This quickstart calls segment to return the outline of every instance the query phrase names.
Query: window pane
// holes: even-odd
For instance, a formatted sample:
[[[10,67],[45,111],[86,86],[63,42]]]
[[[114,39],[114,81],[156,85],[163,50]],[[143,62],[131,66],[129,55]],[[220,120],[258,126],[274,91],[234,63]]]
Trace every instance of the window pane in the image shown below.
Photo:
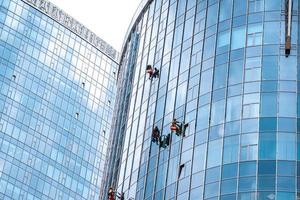
[[[201,107],[200,107],[198,112],[197,123],[197,130],[202,130],[206,128],[208,128],[209,120],[209,105]]]
[[[280,57],[280,71],[279,76],[280,80],[297,80],[297,64],[296,57],[292,56],[289,57],[289,59],[285,59],[287,58],[283,57],[284,56]]]
[[[258,192],[258,200],[263,200],[270,199],[270,197],[275,199],[275,191],[271,191],[267,192]]]
[[[238,158],[239,146],[239,136],[232,136],[234,137],[229,137],[225,138],[224,142],[223,163],[225,164],[237,162]]]
[[[245,72],[245,81],[248,82],[255,81],[259,81],[261,78],[261,68],[249,68],[251,69],[246,69]]]
[[[178,86],[177,92],[176,96],[177,94],[176,101],[176,108],[177,108],[184,104],[186,100],[187,83],[188,82],[184,82],[184,83]]]
[[[277,115],[277,93],[262,93],[261,96],[261,116],[264,117],[273,117]]]
[[[281,0],[265,0],[265,9],[266,11],[273,10],[281,10]]]
[[[261,33],[263,29],[262,26],[262,24],[260,23],[257,23],[253,24],[249,24],[248,27],[248,34],[259,33]]]
[[[212,126],[215,125],[219,124],[224,123],[224,117],[225,105],[224,100],[223,100],[216,102],[212,104],[211,113],[211,124]]]
[[[231,48],[232,50],[241,48],[245,47],[246,30],[244,26],[236,28],[235,27],[232,31],[232,41]]]
[[[296,163],[292,161],[278,161],[278,165],[277,165],[278,167],[277,174],[283,176],[295,176],[295,171]]]
[[[283,132],[296,132],[297,126],[297,124],[296,119],[292,118],[278,118],[278,131]]]
[[[227,103],[226,118],[226,122],[232,121],[240,119],[241,113],[241,97],[239,96],[235,96],[237,97],[232,97],[227,99]]]
[[[216,24],[218,17],[216,15],[218,12],[218,4],[214,4],[214,5],[208,7],[207,16],[207,27],[211,26],[212,25]]]
[[[248,37],[247,44],[248,46],[261,45],[262,41],[262,24],[260,23],[257,23],[253,24],[249,24],[248,27]]]
[[[295,160],[296,158],[296,136],[295,134],[285,133],[280,133],[278,134],[277,149],[277,159],[284,160]]]
[[[229,194],[234,193],[236,192],[237,184],[237,179],[232,179],[228,180],[222,181],[221,190],[221,194]]]
[[[234,16],[237,16],[246,14],[247,2],[247,0],[234,0]]]
[[[215,182],[219,180],[220,180],[220,167],[214,167],[216,168],[207,169],[206,174],[205,184],[206,183],[210,183]]]
[[[278,177],[277,180],[277,189],[281,191],[286,191],[293,192],[295,189],[295,182],[296,178],[294,177]]]
[[[277,192],[277,198],[275,199],[280,200],[294,200],[295,198],[295,194],[294,193],[282,192]]]
[[[258,179],[258,190],[275,190],[275,176],[259,176]]]
[[[193,171],[193,173],[204,170],[205,169],[206,155],[206,145],[200,145],[196,147],[195,146],[194,154]]]
[[[256,119],[245,119],[247,120],[243,120],[242,123],[242,132],[245,133],[254,132],[258,131],[258,125],[259,121]]]
[[[245,146],[241,147],[241,151],[240,158],[241,161],[257,160],[257,154],[258,149],[257,145],[253,145],[249,146]]]
[[[266,22],[264,26],[264,44],[279,44],[280,42],[280,23],[278,22]]]
[[[225,133],[226,136],[239,134],[240,132],[240,128],[241,124],[240,121],[236,121],[227,123],[226,122]]]
[[[297,102],[297,98],[295,93],[279,93],[279,116],[282,117],[296,117],[296,110]]]
[[[263,58],[262,75],[262,79],[265,80],[278,80],[278,57],[276,56],[266,56]]]
[[[208,155],[207,168],[216,167],[214,166],[219,166],[221,164],[222,156],[222,139],[218,139],[218,140],[213,141],[209,143],[208,151]]]
[[[205,187],[205,198],[209,198],[212,197],[217,196],[217,195],[219,192],[219,186],[220,186],[219,182],[215,182],[217,183],[207,184]]]
[[[243,108],[243,118],[254,118],[259,116],[259,104],[250,104],[248,105],[244,105]]]
[[[262,0],[249,0],[249,11],[250,13],[254,12],[258,12],[263,11],[264,3],[264,1]]]
[[[256,189],[256,177],[249,177],[245,178],[240,178],[239,181],[239,190],[240,192],[253,191]]]
[[[203,193],[203,186],[202,186],[200,187],[199,187],[195,189],[191,190],[190,195],[190,199],[196,199],[200,197],[202,197]]]
[[[260,124],[259,123],[259,128],[260,132],[264,132],[275,131],[277,130],[277,118],[275,117],[270,117],[266,118],[260,118],[259,122]]]
[[[207,60],[205,59],[212,57],[214,55],[215,51],[215,43],[216,35],[212,36],[208,38],[205,39],[204,51],[203,56],[203,60]]]
[[[221,0],[220,5],[220,12],[219,21],[222,21],[230,18],[231,17],[232,1],[233,0]]]
[[[258,175],[275,175],[276,173],[276,162],[274,161],[259,161],[258,166]]]
[[[201,78],[200,91],[200,95],[205,94],[210,91],[211,91],[212,83],[212,69],[208,70],[204,71],[206,72],[202,72]]]
[[[257,200],[257,194],[254,192],[250,192],[252,193],[239,193],[238,200]]]
[[[222,179],[226,179],[236,177],[237,175],[238,170],[237,169],[238,166],[237,163],[233,163],[235,164],[231,164],[223,165],[222,170]]]
[[[229,85],[237,84],[242,82],[243,78],[243,61],[241,60],[233,62],[230,64],[229,73]]]
[[[220,65],[222,66],[218,66],[215,68],[214,79],[214,84],[213,88],[214,90],[218,89],[223,88],[226,86],[226,81],[227,83],[226,79],[227,75],[226,77],[227,71],[227,65]]]
[[[217,49],[218,52],[224,52],[228,50],[230,41],[230,31],[223,31],[225,32],[221,32],[218,34]]]
[[[251,161],[253,162],[244,162],[240,163],[240,170],[239,172],[241,177],[244,176],[252,176],[256,175],[256,166],[257,166],[255,161]]]
[[[276,134],[274,133],[260,133],[259,146],[259,159],[276,159]]]

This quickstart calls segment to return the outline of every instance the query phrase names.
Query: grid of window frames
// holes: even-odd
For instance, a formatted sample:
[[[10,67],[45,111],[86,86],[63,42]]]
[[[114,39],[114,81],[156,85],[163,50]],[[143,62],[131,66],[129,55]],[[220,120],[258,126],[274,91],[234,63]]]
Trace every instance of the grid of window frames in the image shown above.
[[[300,197],[299,181],[300,165],[296,164],[300,157],[297,131],[298,125],[297,95],[298,89],[297,47],[299,19],[298,13],[299,1],[293,1],[292,24],[292,49],[290,57],[284,57],[285,29],[284,0],[155,0],[150,3],[137,21],[133,32],[140,34],[140,43],[137,56],[124,146],[117,189],[125,193],[126,198],[154,200],[169,199],[185,200],[189,199],[226,200],[263,200],[267,199],[294,200]],[[185,137],[172,136],[170,147],[164,149],[151,142],[151,134],[153,126],[158,126],[162,134],[166,135],[170,132],[169,128],[172,118],[189,123]],[[149,80],[145,70],[147,63],[161,70],[159,79]]]
[[[24,199],[28,200],[39,199],[98,199],[105,159],[115,94],[117,64],[112,60],[88,43],[39,11],[19,0],[0,0],[0,199]]]

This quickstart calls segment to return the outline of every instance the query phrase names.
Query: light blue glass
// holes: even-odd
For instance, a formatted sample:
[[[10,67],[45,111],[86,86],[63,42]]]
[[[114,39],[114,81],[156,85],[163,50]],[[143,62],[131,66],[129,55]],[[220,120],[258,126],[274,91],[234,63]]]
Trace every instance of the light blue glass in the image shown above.
[[[232,31],[232,41],[231,48],[232,50],[245,47],[246,31],[246,30],[244,26],[236,28],[235,27]]]
[[[117,59],[107,55],[81,36],[70,31],[66,26],[50,17],[50,14],[38,6],[34,6],[35,2],[19,0],[0,1],[0,25],[1,29],[0,38],[0,129],[0,177],[0,199],[99,199],[109,136],[111,122],[116,91],[116,78],[114,74],[118,68]],[[48,6],[49,2],[44,3]]]

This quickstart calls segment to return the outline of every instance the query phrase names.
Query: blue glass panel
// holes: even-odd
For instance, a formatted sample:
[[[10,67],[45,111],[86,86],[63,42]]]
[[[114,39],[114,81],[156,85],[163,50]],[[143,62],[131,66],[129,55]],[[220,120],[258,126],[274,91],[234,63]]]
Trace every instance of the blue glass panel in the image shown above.
[[[240,165],[240,169],[239,167],[240,171],[239,172],[240,176],[251,176],[256,175],[256,162],[241,162]]]
[[[261,190],[266,191],[266,190],[270,191],[275,190],[275,185],[276,181],[275,176],[259,176],[258,179],[258,190]]]
[[[242,192],[252,191],[256,189],[256,177],[242,177],[244,178],[240,178],[239,181],[239,191]]]
[[[270,133],[266,132],[264,133],[260,133],[259,144],[259,158],[264,160],[265,159],[275,159],[276,157],[276,135],[274,131],[274,133]]]
[[[233,178],[237,176],[237,171],[238,173],[237,168],[238,167],[237,163],[233,163],[235,164],[231,164],[223,165],[222,170],[222,179]]]
[[[221,182],[221,194],[228,194],[235,193],[237,188],[237,179],[228,179],[230,180],[225,180]]]
[[[246,31],[245,27],[243,25],[242,27],[234,28],[233,27],[232,34],[232,41],[231,48],[232,50],[241,48],[245,47]]]
[[[276,173],[276,162],[274,161],[259,161],[258,164],[258,175],[272,175]]]

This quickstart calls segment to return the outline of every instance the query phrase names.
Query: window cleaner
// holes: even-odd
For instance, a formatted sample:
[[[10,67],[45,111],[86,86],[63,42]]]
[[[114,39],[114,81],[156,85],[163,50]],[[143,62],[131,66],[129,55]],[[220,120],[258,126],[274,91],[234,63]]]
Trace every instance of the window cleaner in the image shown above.
[[[115,193],[112,187],[110,187],[108,193],[108,200],[115,200]]]
[[[169,146],[170,142],[170,134],[166,135],[164,135],[160,137],[160,141],[159,146],[163,148],[167,148],[165,147]]]
[[[161,138],[160,133],[160,131],[158,127],[156,125],[155,127],[152,131],[152,142],[156,143],[157,145],[160,141],[160,136]]]
[[[181,135],[185,136],[185,130],[188,125],[189,124],[184,124],[183,122],[179,122],[174,118],[171,123],[170,129],[172,134],[174,131],[176,135],[179,136]]]
[[[159,78],[159,70],[157,68],[153,68],[151,65],[147,65],[146,69],[146,73],[150,74],[149,75],[149,80],[152,80],[154,78]]]
[[[115,197],[116,197],[120,200],[125,200],[124,195],[124,193],[123,192],[119,193],[114,191],[113,187],[110,187],[108,193],[108,200],[116,200]]]

